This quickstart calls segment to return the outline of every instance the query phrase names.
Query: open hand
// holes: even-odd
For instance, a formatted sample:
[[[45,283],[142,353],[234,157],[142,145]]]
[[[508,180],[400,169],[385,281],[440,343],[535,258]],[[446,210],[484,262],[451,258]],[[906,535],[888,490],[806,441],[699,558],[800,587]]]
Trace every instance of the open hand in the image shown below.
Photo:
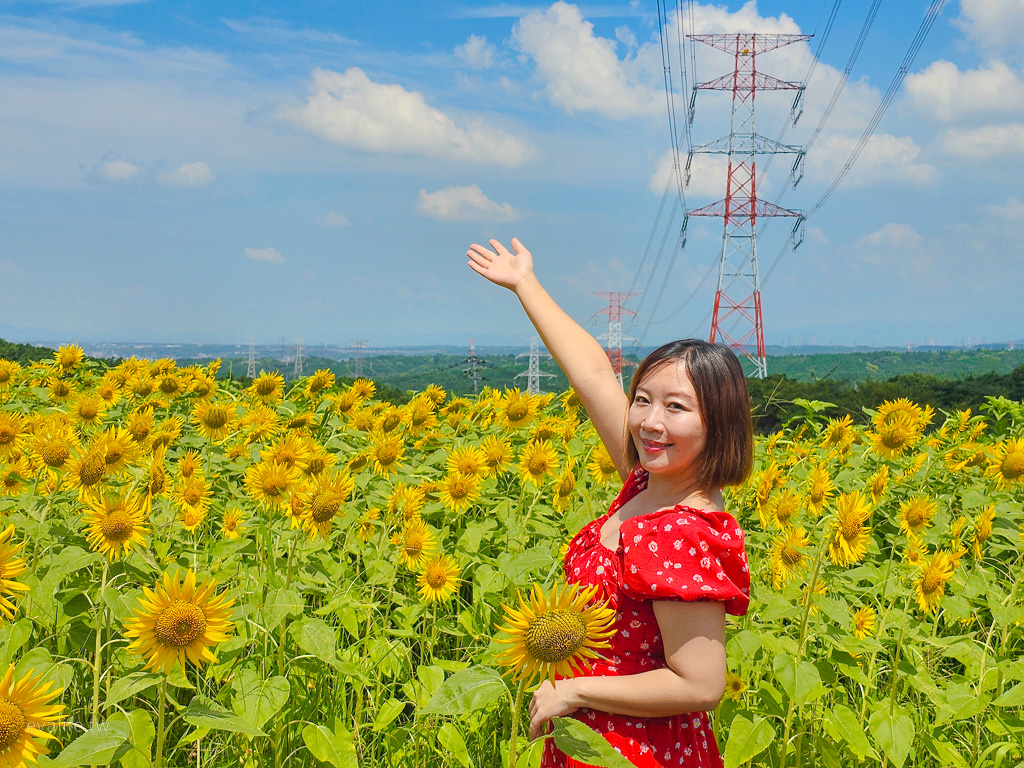
[[[575,699],[573,684],[577,681],[573,679],[558,680],[555,686],[549,681],[544,681],[534,693],[529,706],[530,723],[529,732],[530,740],[535,739],[547,732],[548,725],[552,717],[560,717],[569,715],[579,709]]]
[[[533,263],[531,253],[514,237],[510,244],[513,252],[508,251],[498,240],[493,239],[489,241],[490,248],[476,244],[471,245],[467,253],[469,259],[468,266],[491,282],[515,291],[518,284],[533,274]]]

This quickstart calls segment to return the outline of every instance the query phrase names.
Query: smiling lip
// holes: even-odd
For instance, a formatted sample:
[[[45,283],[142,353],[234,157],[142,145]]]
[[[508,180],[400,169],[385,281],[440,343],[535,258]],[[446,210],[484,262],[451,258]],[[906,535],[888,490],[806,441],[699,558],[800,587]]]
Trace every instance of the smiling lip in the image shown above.
[[[641,441],[645,450],[649,452],[658,452],[671,446],[671,443],[663,443],[642,439]]]

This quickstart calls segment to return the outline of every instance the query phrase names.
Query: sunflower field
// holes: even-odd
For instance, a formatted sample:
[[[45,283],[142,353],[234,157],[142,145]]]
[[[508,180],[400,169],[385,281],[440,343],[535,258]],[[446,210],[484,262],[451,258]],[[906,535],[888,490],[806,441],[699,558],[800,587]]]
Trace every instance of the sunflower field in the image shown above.
[[[561,581],[560,557],[573,533],[604,512],[620,487],[619,477],[571,391],[560,396],[486,390],[476,398],[453,397],[431,386],[400,407],[376,399],[370,380],[341,386],[324,370],[286,386],[280,374],[265,371],[248,388],[216,377],[218,361],[205,368],[131,359],[114,366],[85,360],[79,347],[69,346],[28,367],[0,359],[0,768],[28,765],[215,766],[537,766],[542,745],[523,736],[525,701],[538,673],[571,672],[599,650],[608,615]],[[713,718],[726,766],[1015,766],[1024,764],[1024,588],[1024,404],[992,397],[980,413],[937,414],[904,399],[883,403],[866,428],[823,416],[827,403],[800,401],[804,414],[757,444],[755,471],[745,486],[728,490],[727,507],[745,528],[753,582],[750,612],[728,622],[728,689]],[[559,719],[550,738],[585,762],[612,767],[623,763],[575,721]],[[545,655],[554,614],[588,616],[561,655]]]

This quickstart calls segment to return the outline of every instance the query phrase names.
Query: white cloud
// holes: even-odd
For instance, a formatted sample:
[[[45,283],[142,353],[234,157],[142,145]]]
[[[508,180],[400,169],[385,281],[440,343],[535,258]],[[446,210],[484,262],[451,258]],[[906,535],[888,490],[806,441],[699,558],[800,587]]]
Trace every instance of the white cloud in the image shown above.
[[[943,147],[949,153],[957,156],[971,158],[988,158],[1006,154],[1024,154],[1024,123],[1011,123],[1002,125],[991,125],[973,129],[947,131],[943,139]]]
[[[485,37],[471,34],[465,43],[455,48],[455,55],[472,69],[477,70],[487,69],[493,65],[495,50],[494,45],[488,44]]]
[[[552,104],[570,113],[578,111],[595,112],[614,119],[655,114],[664,109],[663,96],[658,88],[643,81],[635,56],[620,60],[616,52],[616,41],[594,35],[593,24],[583,18],[579,8],[559,0],[544,12],[535,10],[520,18],[513,30],[513,44],[536,63],[536,75],[544,86],[546,95]]]
[[[1024,80],[1002,61],[994,60],[984,67],[962,71],[952,62],[940,60],[933,63],[920,73],[909,75],[906,80],[907,91],[918,108],[931,113],[940,120],[949,121],[960,115],[985,111],[1017,111],[1024,108]]]
[[[976,43],[985,49],[1004,49],[1019,48],[1021,39],[1024,38],[1024,5],[1018,0],[960,0],[961,15],[953,22],[959,27]]]
[[[843,183],[844,187],[862,187],[881,183],[907,185],[920,185],[934,181],[939,176],[934,166],[916,162],[921,150],[910,136],[898,137],[887,134],[875,134],[870,137]],[[822,134],[806,157],[807,175],[817,182],[831,182],[847,161],[859,141],[859,137]]]
[[[1002,204],[996,204],[987,206],[986,210],[991,213],[999,217],[1014,221],[1024,221],[1024,202],[1022,202],[1016,197],[1010,197]]]
[[[145,171],[142,164],[129,161],[121,157],[108,153],[101,162],[94,167],[87,175],[88,179],[95,183],[135,183],[141,180]]]
[[[518,219],[519,211],[508,203],[497,203],[489,199],[476,184],[469,186],[452,186],[431,193],[421,188],[415,208],[421,215],[431,218],[450,221],[463,220],[509,221]]]
[[[281,253],[274,248],[270,247],[261,249],[245,248],[244,250],[245,256],[254,260],[278,264],[284,263],[285,260]]]
[[[920,247],[924,241],[923,237],[912,225],[889,222],[875,232],[868,235],[862,239],[863,244],[876,248],[889,248],[899,250],[914,250]]]
[[[330,227],[346,227],[350,225],[349,219],[342,214],[335,212],[331,212],[322,219],[322,223]]]
[[[400,85],[373,82],[361,69],[352,67],[342,73],[319,69],[313,70],[313,94],[304,105],[297,107],[280,107],[277,114],[325,139],[347,146],[384,153],[413,153],[442,158],[515,167],[527,161],[533,153],[532,148],[523,140],[478,119],[468,118],[457,124],[453,118],[428,104],[421,93],[406,90]]]
[[[158,181],[164,184],[185,187],[199,187],[209,185],[215,177],[207,162],[197,162],[181,164],[175,170],[168,172],[161,172],[158,176]]]
[[[710,198],[717,199],[724,196],[728,166],[728,158],[722,155],[695,154],[691,163],[690,181],[685,190],[687,198]],[[677,187],[672,151],[668,150],[659,160],[655,170],[649,181],[649,190],[658,195],[663,194],[666,183],[672,183],[673,189]],[[685,168],[686,156],[684,152],[680,157],[680,171],[685,181]]]

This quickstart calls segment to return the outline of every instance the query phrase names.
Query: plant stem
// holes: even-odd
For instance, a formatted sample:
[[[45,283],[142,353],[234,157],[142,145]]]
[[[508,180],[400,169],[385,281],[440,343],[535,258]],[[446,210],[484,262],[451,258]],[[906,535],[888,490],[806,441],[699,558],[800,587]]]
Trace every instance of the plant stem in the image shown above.
[[[92,711],[92,728],[99,724],[99,697],[102,661],[102,641],[105,628],[105,612],[104,593],[106,588],[109,565],[109,560],[105,560],[101,580],[101,587],[99,592],[96,619],[96,635],[94,659],[94,671]]]
[[[166,700],[167,678],[166,673],[161,680],[157,732],[157,744],[154,764],[154,768],[162,768],[164,746],[165,742],[165,720]]]
[[[517,739],[520,720],[520,713],[527,683],[524,678],[519,684],[515,701],[513,708],[510,738],[509,745],[509,768],[515,768],[517,756]]]

